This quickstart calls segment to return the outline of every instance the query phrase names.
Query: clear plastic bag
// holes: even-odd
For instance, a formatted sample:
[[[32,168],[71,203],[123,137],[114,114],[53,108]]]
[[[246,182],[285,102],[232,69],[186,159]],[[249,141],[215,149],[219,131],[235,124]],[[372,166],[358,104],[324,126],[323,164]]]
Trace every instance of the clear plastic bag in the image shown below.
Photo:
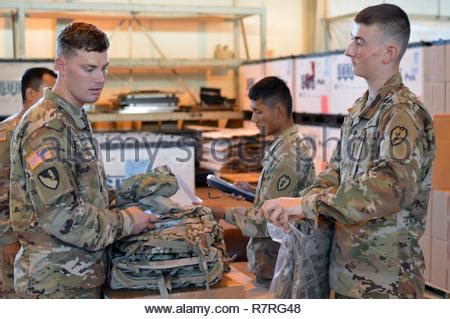
[[[329,267],[329,261],[333,231],[333,224],[321,220],[318,226],[314,227],[313,221],[307,220],[296,226],[291,225],[288,231],[282,229],[270,223],[267,224],[268,231],[273,240],[279,242],[281,246],[279,251],[272,282],[270,287],[270,291],[274,298],[310,299],[319,298],[328,298],[329,294],[329,283],[328,279]]]

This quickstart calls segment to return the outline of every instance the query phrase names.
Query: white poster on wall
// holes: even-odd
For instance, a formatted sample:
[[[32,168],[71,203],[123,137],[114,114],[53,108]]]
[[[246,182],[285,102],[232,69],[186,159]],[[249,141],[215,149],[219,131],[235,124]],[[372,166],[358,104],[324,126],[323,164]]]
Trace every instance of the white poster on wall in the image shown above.
[[[400,71],[404,84],[414,93],[419,97],[423,99],[424,89],[424,47],[411,47],[407,49],[401,61],[400,66]]]
[[[54,61],[39,61],[35,62],[31,61],[26,61],[22,62],[3,60],[0,63],[0,116],[5,117],[17,112],[21,109],[22,105],[21,90],[21,78],[23,74],[28,68],[35,67],[46,67],[54,70]]]
[[[239,67],[239,88],[240,106],[242,110],[251,111],[250,102],[248,98],[248,92],[251,86],[263,78],[265,74],[264,67],[264,62],[259,63],[251,64],[244,64]]]
[[[327,114],[329,111],[329,106],[328,102],[330,90],[330,56],[318,56],[314,57],[299,57],[295,59],[295,88],[293,93],[295,104],[294,112],[304,113]]]
[[[349,57],[345,56],[342,52],[338,54],[334,54],[330,56],[331,72],[331,87],[329,103],[329,114],[347,114],[348,110],[358,98],[362,96],[367,89],[367,85],[364,79],[353,74],[353,67]]]

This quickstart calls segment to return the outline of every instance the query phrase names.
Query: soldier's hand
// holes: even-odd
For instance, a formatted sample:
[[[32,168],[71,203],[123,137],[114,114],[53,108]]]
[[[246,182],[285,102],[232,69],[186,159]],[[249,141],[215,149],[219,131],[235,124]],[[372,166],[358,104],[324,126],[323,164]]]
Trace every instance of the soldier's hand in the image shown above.
[[[255,192],[255,187],[254,187],[250,184],[247,182],[241,181],[237,181],[233,184],[236,186],[244,190]]]
[[[154,224],[157,220],[158,219],[156,215],[152,214],[146,214],[143,210],[136,206],[126,207],[126,211],[131,214],[135,223],[132,232],[132,234],[138,234],[148,229],[154,228]]]
[[[289,224],[300,220],[304,219],[304,216],[302,206],[302,198],[295,198],[281,197],[279,198],[270,200],[266,200],[260,210],[263,211],[264,215],[269,221],[277,226],[283,227],[287,229]]]
[[[4,246],[3,251],[3,258],[8,265],[13,265],[15,257],[20,248],[21,247],[19,241],[12,243]]]

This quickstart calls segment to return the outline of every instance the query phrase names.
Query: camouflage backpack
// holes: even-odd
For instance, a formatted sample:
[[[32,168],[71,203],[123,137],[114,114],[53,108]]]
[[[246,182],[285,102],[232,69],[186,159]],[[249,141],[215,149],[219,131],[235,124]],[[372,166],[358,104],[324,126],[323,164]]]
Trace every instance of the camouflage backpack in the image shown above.
[[[181,207],[169,199],[177,190],[175,178],[168,168],[164,167],[148,173],[139,175],[125,181],[118,190],[117,202],[128,205],[135,204],[160,216],[155,228],[138,235],[128,237],[114,244],[111,253],[112,258],[109,283],[112,289],[119,289],[123,288],[159,290],[162,297],[168,297],[168,291],[189,286],[206,287],[219,282],[225,270],[228,270],[228,258],[224,244],[222,230],[214,219],[210,209],[200,206]],[[152,183],[148,183],[150,179],[154,179]],[[164,178],[156,178],[160,175]]]

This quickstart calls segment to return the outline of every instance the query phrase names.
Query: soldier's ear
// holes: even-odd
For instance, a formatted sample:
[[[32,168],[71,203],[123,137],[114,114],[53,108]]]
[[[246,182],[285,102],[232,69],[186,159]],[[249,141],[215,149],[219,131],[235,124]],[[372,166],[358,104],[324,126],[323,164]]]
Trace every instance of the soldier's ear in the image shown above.
[[[277,119],[282,119],[284,116],[286,112],[285,111],[285,107],[279,102],[278,102],[275,107],[275,111],[276,113]]]
[[[59,75],[64,76],[65,72],[65,61],[64,57],[60,56],[55,58],[55,68],[58,72]]]
[[[35,94],[36,92],[32,87],[28,87],[25,91],[25,95],[26,101],[33,101],[34,99]]]
[[[386,47],[384,51],[383,60],[382,60],[384,64],[389,64],[396,61],[398,57],[399,51],[399,47],[396,45],[392,44],[387,46]]]

